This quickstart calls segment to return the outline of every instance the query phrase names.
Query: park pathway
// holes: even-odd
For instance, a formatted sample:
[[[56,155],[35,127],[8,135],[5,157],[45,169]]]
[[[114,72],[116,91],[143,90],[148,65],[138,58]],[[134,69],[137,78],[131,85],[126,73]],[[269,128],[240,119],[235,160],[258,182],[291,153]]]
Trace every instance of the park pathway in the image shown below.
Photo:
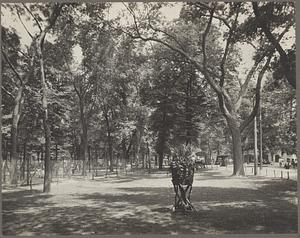
[[[3,189],[3,227],[4,235],[52,235],[107,234],[139,234],[143,233],[156,234],[196,234],[269,233],[297,233],[297,181],[275,178],[247,176],[248,177],[231,177],[231,168],[216,168],[196,172],[191,199],[197,211],[185,214],[171,212],[174,196],[169,174],[135,174],[116,177],[98,177],[94,180],[86,179],[80,177],[61,180],[52,184],[52,192],[48,194],[41,194],[42,185],[35,185],[32,191],[22,188],[15,190]]]

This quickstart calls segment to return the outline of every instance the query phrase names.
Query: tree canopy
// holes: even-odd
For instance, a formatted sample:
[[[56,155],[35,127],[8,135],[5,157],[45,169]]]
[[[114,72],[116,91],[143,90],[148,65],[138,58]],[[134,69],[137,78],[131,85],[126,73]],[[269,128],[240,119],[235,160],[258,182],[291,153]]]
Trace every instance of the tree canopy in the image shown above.
[[[269,151],[284,150],[293,154],[296,148],[295,103],[295,36],[294,3],[200,2],[178,3],[11,3],[3,4],[2,12],[5,20],[2,24],[2,102],[3,122],[2,129],[3,159],[11,161],[10,182],[14,184],[21,180],[26,160],[44,160],[45,192],[50,191],[51,166],[60,161],[82,162],[82,176],[100,166],[105,166],[107,171],[113,172],[130,164],[150,168],[152,158],[161,170],[166,159],[170,159],[175,148],[182,145],[192,145],[194,149],[207,154],[211,158],[216,154],[231,152],[235,175],[243,175],[243,146],[260,107],[262,111],[262,117],[264,149]],[[168,17],[167,8],[179,13]]]

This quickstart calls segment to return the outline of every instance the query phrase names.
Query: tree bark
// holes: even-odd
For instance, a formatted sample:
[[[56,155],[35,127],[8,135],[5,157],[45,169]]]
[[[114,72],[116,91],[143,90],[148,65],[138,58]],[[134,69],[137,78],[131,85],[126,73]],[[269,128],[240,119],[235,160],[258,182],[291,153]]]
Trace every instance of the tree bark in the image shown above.
[[[8,159],[8,154],[7,141],[8,140],[4,139],[3,148],[3,160],[7,161]]]
[[[26,185],[29,186],[30,184],[30,156],[27,156],[26,161],[26,169],[27,171],[26,176],[27,176],[26,178],[27,182],[26,180]]]
[[[207,162],[212,163],[212,150],[209,139],[208,141],[208,145],[209,155],[209,161]]]
[[[10,157],[11,155],[11,168],[10,175],[9,184],[13,184],[16,185],[17,183],[17,162],[18,158],[17,147],[17,142],[18,126],[21,113],[21,107],[23,103],[23,93],[25,86],[28,81],[31,72],[33,68],[35,53],[31,56],[29,67],[29,71],[24,75],[20,75],[14,66],[9,59],[7,55],[4,50],[2,50],[2,54],[5,60],[13,71],[20,82],[20,84],[17,91],[17,94],[14,100],[14,106],[12,119],[11,140],[12,145],[11,150]],[[34,46],[35,42],[35,41],[31,42]]]
[[[51,144],[50,131],[48,120],[48,115],[47,110],[44,111],[43,120],[44,131],[45,141],[45,147],[44,166],[44,185],[43,192],[47,193],[50,192],[51,186],[51,161],[50,148]]]
[[[25,177],[25,166],[27,155],[27,141],[26,139],[23,145],[23,157],[21,169],[21,179],[23,180]]]
[[[110,124],[108,116],[108,112],[104,114],[105,118],[105,119],[107,127],[107,132],[108,146],[109,162],[109,168],[110,172],[113,172],[113,151],[112,144],[111,131]]]
[[[86,169],[88,157],[88,149],[87,136],[87,132],[85,131],[81,134],[81,138],[80,151],[81,156],[80,156],[83,162],[82,171],[82,175],[85,176],[86,174]]]
[[[81,131],[80,152],[82,161],[83,161],[82,174],[84,177],[86,174],[86,168],[88,157],[88,132],[87,119],[85,116],[85,106],[82,97],[78,95],[79,97],[80,109],[80,113]]]
[[[149,143],[147,141],[146,143],[147,150],[146,154],[147,152],[148,162],[148,172],[150,175],[151,171],[151,152],[149,147]]]
[[[45,145],[44,166],[44,183],[43,192],[47,193],[50,192],[51,182],[51,177],[50,154],[51,140],[50,136],[51,136],[48,118],[48,112],[47,91],[47,87],[44,68],[43,51],[43,42],[47,31],[43,31],[45,32],[42,32],[37,43],[39,60],[41,73],[42,95],[42,99],[43,121],[43,125],[45,141]]]
[[[51,134],[49,124],[48,111],[47,92],[48,88],[47,87],[44,67],[43,48],[44,42],[46,35],[49,31],[54,25],[59,15],[62,8],[63,4],[54,3],[51,14],[49,18],[49,24],[42,30],[38,36],[37,41],[37,51],[39,58],[40,69],[41,73],[42,95],[43,122],[45,142],[45,151],[44,166],[45,164],[44,171],[44,183],[43,192],[47,193],[50,192],[51,186],[51,165],[50,167],[51,160],[50,156],[51,156],[50,152],[51,144]]]
[[[41,146],[41,153],[40,151],[41,157],[41,161],[44,161],[44,149],[42,144]]]
[[[187,83],[186,92],[185,110],[185,119],[186,127],[185,125],[186,131],[186,136],[185,141],[186,145],[192,144],[191,143],[191,137],[192,119],[191,104],[191,97],[192,83],[192,79],[190,78]]]
[[[234,166],[233,175],[241,175],[241,176],[245,175],[244,170],[243,164],[242,145],[242,138],[240,130],[238,121],[233,119],[227,119],[228,126],[230,130],[232,138],[232,153]]]
[[[128,160],[126,146],[126,141],[124,137],[122,139],[122,152],[125,165],[125,167],[127,163],[129,159]]]
[[[162,151],[159,152],[159,158],[158,156],[159,162],[158,160],[159,170],[162,170],[163,166],[164,152]]]
[[[55,161],[58,161],[58,145],[56,142],[55,147]]]
[[[9,184],[12,185],[17,185],[17,154],[18,156],[17,149],[17,128],[14,126],[12,126],[11,133],[11,141],[12,145],[11,158],[10,169],[10,173]]]
[[[18,181],[17,174],[17,163],[18,159],[17,144],[18,130],[19,118],[20,120],[21,106],[23,97],[22,96],[24,87],[22,84],[18,89],[16,99],[15,97],[14,106],[12,120],[13,120],[12,124],[11,133],[11,164],[10,175],[9,184],[12,185],[17,185],[17,179]]]
[[[88,163],[89,167],[88,165],[89,169],[89,174],[91,171],[91,149],[89,145],[88,148]]]
[[[257,175],[258,162],[257,149],[257,119],[255,116],[254,121],[254,175]]]
[[[162,170],[163,166],[163,162],[165,150],[167,139],[166,117],[166,113],[164,109],[163,111],[163,127],[159,133],[158,140],[158,152],[157,150],[159,157],[158,155],[158,160],[159,170]]]
[[[138,165],[143,158],[143,156],[141,152],[141,146],[143,141],[144,131],[144,121],[142,116],[140,115],[139,114],[137,129],[136,127],[135,133],[136,131],[136,139],[137,137],[136,146],[136,153]]]

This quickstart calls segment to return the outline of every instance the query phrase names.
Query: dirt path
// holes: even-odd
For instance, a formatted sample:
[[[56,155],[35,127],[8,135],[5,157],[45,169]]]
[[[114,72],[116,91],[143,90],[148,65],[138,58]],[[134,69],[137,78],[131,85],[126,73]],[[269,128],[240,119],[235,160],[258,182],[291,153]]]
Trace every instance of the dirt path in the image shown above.
[[[297,185],[296,181],[265,178],[245,177],[230,177],[231,169],[220,168],[217,170],[209,170],[196,174],[191,198],[197,212],[185,214],[174,213],[170,211],[174,198],[170,175],[163,174],[145,175],[132,175],[106,178],[100,177],[95,180],[76,178],[68,180],[62,180],[52,185],[52,192],[48,194],[41,194],[41,185],[34,186],[33,192],[23,189],[3,191],[3,227],[4,235],[57,235],[80,234],[136,234],[145,233],[168,234],[197,233],[206,234],[243,233],[297,233]]]

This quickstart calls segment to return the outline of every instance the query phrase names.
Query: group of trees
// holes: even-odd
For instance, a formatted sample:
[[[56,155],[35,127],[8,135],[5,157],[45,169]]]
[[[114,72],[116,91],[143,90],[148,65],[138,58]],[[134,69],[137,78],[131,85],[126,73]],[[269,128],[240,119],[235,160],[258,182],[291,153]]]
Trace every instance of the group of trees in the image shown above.
[[[15,184],[25,176],[25,167],[29,171],[31,157],[34,153],[44,164],[44,192],[50,191],[51,171],[52,160],[83,160],[82,174],[86,175],[88,165],[95,165],[94,160],[105,158],[107,168],[112,172],[118,160],[124,165],[135,162],[147,167],[151,153],[157,155],[160,170],[165,156],[172,154],[172,149],[182,144],[189,144],[210,154],[231,143],[235,175],[244,175],[242,148],[260,106],[263,118],[265,149],[274,150],[282,147],[292,153],[295,147],[295,43],[289,38],[294,26],[294,3],[215,3],[173,3],[181,8],[179,18],[164,21],[163,8],[170,7],[170,3],[123,3],[123,9],[115,20],[110,17],[110,10],[115,8],[113,3],[88,3],[8,4],[2,5],[6,12],[14,15],[26,32],[30,40],[28,44],[23,43],[24,38],[11,26],[2,26],[2,144],[4,161],[10,161],[9,184]],[[241,46],[247,44],[253,47],[253,61],[245,73],[239,72],[242,57]],[[282,112],[281,118],[275,114]],[[286,108],[281,108],[283,102]]]

